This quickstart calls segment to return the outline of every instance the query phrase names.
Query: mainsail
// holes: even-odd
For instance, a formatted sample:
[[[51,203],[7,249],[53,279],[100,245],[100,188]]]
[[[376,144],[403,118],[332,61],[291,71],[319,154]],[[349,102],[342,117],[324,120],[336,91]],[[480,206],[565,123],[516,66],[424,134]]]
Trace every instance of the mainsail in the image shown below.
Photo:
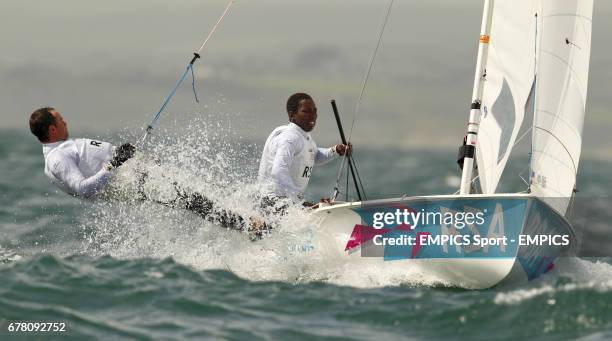
[[[532,170],[531,186],[532,192],[547,202],[561,213],[565,214],[575,187],[576,177],[581,149],[583,124],[585,112],[591,42],[593,0],[542,0],[541,5],[540,28],[536,93],[536,108],[533,127],[531,171]]]
[[[495,192],[522,123],[535,80],[536,40],[537,27],[536,23],[537,1],[529,0],[496,0],[494,5],[485,79],[482,100],[482,110],[476,154],[482,192],[488,194]]]

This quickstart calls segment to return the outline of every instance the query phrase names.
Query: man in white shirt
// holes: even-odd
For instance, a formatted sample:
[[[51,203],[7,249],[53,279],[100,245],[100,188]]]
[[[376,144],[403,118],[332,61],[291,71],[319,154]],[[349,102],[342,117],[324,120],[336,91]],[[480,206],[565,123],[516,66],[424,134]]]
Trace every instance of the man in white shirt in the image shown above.
[[[286,197],[297,203],[303,200],[303,196],[315,165],[321,165],[330,161],[340,155],[350,154],[352,149],[351,145],[338,144],[329,148],[318,148],[310,133],[316,125],[317,113],[317,107],[310,95],[303,93],[297,93],[290,96],[286,106],[290,123],[276,128],[272,132],[266,140],[259,167],[258,180],[264,199],[264,206],[272,204],[276,198]],[[307,206],[312,206],[308,203],[303,203]]]
[[[66,123],[60,113],[52,107],[46,107],[37,110],[31,114],[29,122],[31,132],[35,135],[42,144],[45,161],[44,173],[62,190],[71,195],[87,199],[94,199],[100,194],[114,175],[115,169],[134,156],[135,147],[128,143],[116,147],[106,142],[88,139],[70,139]],[[194,212],[206,219],[225,227],[242,230],[246,227],[242,217],[228,211],[214,208],[213,202],[199,193],[188,193],[177,188],[177,198],[170,202],[157,202],[167,206],[186,209]],[[256,234],[266,227],[264,223],[251,218],[249,230],[255,229]]]
[[[43,145],[43,153],[45,160],[44,174],[62,190],[71,195],[89,199],[94,198],[106,185],[112,177],[114,169],[120,166],[126,161],[133,156],[135,149],[131,144],[125,144],[117,148],[106,142],[87,139],[69,139],[67,125],[60,113],[52,108],[43,108],[34,112],[30,118],[30,129]]]

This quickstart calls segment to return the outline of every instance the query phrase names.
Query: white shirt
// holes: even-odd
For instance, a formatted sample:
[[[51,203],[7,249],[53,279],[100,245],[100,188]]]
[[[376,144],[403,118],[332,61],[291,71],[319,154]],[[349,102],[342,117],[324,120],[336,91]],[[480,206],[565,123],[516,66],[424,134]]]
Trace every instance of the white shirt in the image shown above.
[[[293,122],[274,129],[267,139],[265,144],[260,163],[258,179],[262,193],[288,197],[297,202],[303,198],[303,194],[308,184],[314,165],[321,165],[331,160],[337,156],[335,148],[318,148],[310,133],[306,132]]]
[[[110,143],[87,139],[68,139],[68,140],[51,143],[43,144],[43,153],[45,160],[45,167],[44,172],[59,188],[69,194],[86,198],[91,198],[105,186],[112,176],[112,173],[108,170],[106,166],[114,156],[115,148]]]

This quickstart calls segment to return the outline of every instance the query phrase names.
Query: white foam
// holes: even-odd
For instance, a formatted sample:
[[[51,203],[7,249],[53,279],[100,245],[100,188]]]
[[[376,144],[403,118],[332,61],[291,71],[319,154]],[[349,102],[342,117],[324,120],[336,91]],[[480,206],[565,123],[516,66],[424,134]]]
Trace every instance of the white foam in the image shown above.
[[[22,259],[22,256],[15,253],[14,251],[5,249],[0,245],[0,263],[7,263],[17,261]]]
[[[538,296],[547,295],[551,297],[547,302],[549,304],[555,304],[554,295],[560,292],[569,292],[578,290],[591,289],[600,292],[607,292],[612,291],[612,265],[608,263],[598,260],[592,261],[576,258],[561,258],[555,264],[555,269],[534,282],[535,287],[517,289],[499,293],[494,297],[494,303],[499,304],[515,305]],[[571,283],[555,284],[561,278],[571,279]]]
[[[94,224],[100,226],[93,240],[88,241],[88,251],[120,258],[132,258],[149,257],[160,258],[171,257],[178,262],[191,266],[198,270],[222,269],[230,271],[243,278],[255,281],[284,281],[294,283],[317,281],[364,288],[404,285],[445,285],[440,279],[426,276],[416,267],[386,268],[384,272],[377,266],[352,265],[338,261],[335,254],[326,254],[323,248],[317,249],[312,230],[317,223],[307,212],[298,207],[291,207],[288,214],[275,223],[277,227],[269,236],[254,242],[250,240],[247,234],[234,231],[228,231],[186,211],[169,209],[152,203],[144,203],[135,207],[127,207],[114,203],[103,203],[99,208]],[[240,195],[239,190],[232,195]]]

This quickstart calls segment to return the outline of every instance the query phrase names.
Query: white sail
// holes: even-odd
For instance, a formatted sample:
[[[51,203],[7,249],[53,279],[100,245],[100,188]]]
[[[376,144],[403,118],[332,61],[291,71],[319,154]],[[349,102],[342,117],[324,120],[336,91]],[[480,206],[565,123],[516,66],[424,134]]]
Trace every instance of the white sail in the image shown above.
[[[477,162],[482,192],[488,194],[495,192],[525,115],[525,109],[534,83],[535,75],[536,10],[537,1],[529,0],[496,0],[494,5],[485,80],[482,101],[482,112],[477,147]]]
[[[540,26],[536,94],[536,109],[533,128],[532,153],[531,167],[532,171],[531,186],[532,192],[546,201],[561,213],[565,214],[575,186],[576,177],[581,149],[583,124],[585,112],[591,42],[593,0],[541,0]]]

